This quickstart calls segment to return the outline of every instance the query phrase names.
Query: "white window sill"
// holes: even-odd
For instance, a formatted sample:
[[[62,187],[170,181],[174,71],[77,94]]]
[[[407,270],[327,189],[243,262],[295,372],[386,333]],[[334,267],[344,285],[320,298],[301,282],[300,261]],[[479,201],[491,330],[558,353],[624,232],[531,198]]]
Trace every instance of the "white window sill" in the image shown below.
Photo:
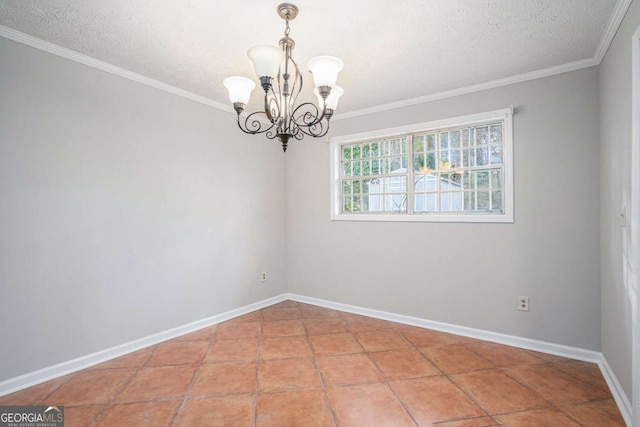
[[[430,214],[415,214],[411,215],[405,214],[331,214],[331,221],[357,221],[380,222],[438,222],[461,223],[514,223],[513,215],[508,213],[502,214],[462,214],[458,215],[450,214],[441,214],[434,213]]]

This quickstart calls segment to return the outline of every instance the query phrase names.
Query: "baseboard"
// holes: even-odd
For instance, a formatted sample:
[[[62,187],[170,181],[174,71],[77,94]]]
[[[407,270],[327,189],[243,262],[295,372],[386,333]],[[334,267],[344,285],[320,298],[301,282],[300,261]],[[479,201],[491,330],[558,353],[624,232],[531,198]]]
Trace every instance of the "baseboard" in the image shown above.
[[[290,293],[285,298],[296,301],[357,314],[414,326],[421,327],[483,340],[525,349],[598,364],[624,419],[627,425],[631,427],[632,414],[631,405],[618,380],[601,352],[594,351],[536,340],[472,328],[434,321],[356,306]]]
[[[616,376],[603,354],[601,354],[599,362],[597,362],[621,413],[628,427],[632,427],[632,407],[630,402]]]
[[[505,334],[429,320],[356,306],[340,303],[289,293],[286,298],[296,301],[325,307],[395,322],[478,339],[559,356],[594,363],[599,363],[602,356],[600,352],[573,347]]]
[[[287,299],[287,295],[283,294],[216,315],[187,324],[151,335],[120,345],[51,366],[0,382],[0,396],[2,396],[90,367],[130,353],[198,330],[248,313],[277,303]]]

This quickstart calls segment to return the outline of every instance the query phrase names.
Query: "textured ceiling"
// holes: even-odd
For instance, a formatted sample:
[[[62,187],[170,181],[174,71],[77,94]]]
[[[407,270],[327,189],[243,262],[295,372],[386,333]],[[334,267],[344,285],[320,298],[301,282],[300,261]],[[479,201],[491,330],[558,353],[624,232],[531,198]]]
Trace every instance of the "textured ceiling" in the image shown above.
[[[338,110],[342,113],[368,108],[494,80],[593,57],[616,4],[616,0],[395,0],[296,0],[300,14],[291,24],[291,35],[296,41],[294,57],[303,68],[309,58],[322,54],[338,56],[346,63],[337,83],[346,89]],[[277,44],[285,25],[275,12],[279,1],[267,0],[208,1],[200,0],[0,0],[0,24],[10,28],[225,104],[229,102],[221,80],[231,74],[254,78],[251,64],[246,56],[246,49],[258,43]],[[259,91],[254,90],[252,101],[258,107]]]

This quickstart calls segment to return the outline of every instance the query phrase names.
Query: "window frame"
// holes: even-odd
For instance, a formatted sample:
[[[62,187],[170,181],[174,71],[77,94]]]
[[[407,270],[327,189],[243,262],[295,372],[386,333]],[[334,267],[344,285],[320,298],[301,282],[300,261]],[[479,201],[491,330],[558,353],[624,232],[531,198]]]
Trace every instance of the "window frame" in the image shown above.
[[[503,109],[410,125],[334,137],[330,138],[330,187],[331,209],[330,216],[331,220],[354,221],[430,222],[485,223],[514,223],[513,141],[513,107]],[[502,133],[503,137],[503,172],[504,178],[503,197],[503,213],[495,214],[467,212],[453,213],[449,212],[407,213],[369,213],[365,214],[349,213],[342,213],[340,177],[341,157],[342,146],[374,139],[381,139],[409,135],[408,143],[412,144],[412,134],[434,132],[441,129],[469,126],[485,123],[490,121],[501,121],[503,125]],[[415,197],[413,185],[408,191],[407,200]]]

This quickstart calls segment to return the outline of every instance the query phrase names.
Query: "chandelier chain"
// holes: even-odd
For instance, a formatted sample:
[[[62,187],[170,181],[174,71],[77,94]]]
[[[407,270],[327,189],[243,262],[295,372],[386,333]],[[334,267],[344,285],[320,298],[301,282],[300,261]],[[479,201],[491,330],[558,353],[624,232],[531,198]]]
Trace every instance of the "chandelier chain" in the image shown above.
[[[289,36],[290,32],[290,28],[289,24],[290,14],[291,13],[287,12],[285,20],[286,20],[286,25],[284,34],[287,38]]]

